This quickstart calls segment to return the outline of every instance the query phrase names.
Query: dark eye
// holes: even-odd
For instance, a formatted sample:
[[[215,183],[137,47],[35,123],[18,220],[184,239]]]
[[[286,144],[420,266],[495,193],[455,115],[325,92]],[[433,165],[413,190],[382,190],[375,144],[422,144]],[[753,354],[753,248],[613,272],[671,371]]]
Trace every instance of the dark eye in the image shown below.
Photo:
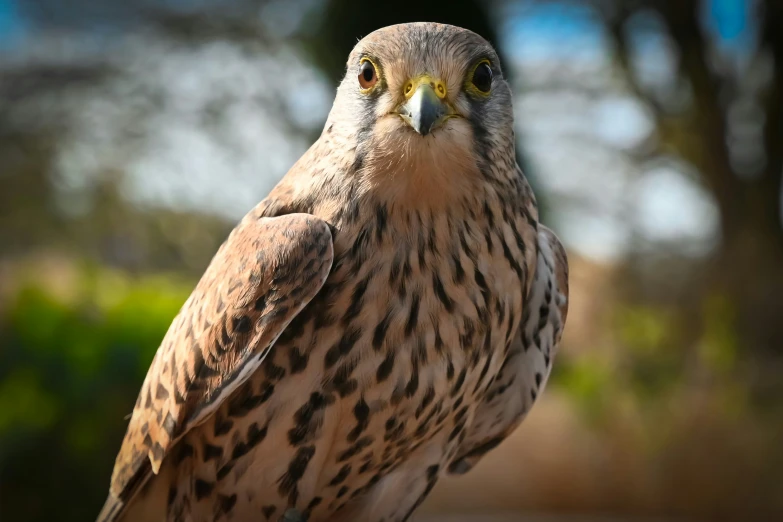
[[[376,70],[374,64],[365,58],[361,63],[358,77],[360,86],[364,90],[371,89],[376,84],[378,79]]]
[[[493,75],[490,67],[487,62],[481,62],[474,71],[470,82],[482,93],[489,93],[491,88]]]

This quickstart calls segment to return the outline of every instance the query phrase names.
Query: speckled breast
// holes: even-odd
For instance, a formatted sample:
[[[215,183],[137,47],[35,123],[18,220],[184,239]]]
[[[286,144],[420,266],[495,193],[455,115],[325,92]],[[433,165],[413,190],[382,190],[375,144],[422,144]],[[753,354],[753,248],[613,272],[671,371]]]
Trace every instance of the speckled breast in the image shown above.
[[[234,451],[214,460],[216,487],[246,491],[233,511],[280,513],[288,505],[327,515],[366,492],[387,474],[405,467],[410,460],[424,457],[443,467],[452,457],[472,420],[474,407],[493,381],[520,321],[523,291],[525,287],[524,249],[503,226],[493,229],[483,220],[454,220],[446,215],[423,219],[415,214],[396,229],[391,218],[378,219],[377,211],[352,225],[335,228],[335,261],[325,287],[283,333],[259,369],[240,390],[219,409],[213,419],[189,436],[205,438],[230,437]]]

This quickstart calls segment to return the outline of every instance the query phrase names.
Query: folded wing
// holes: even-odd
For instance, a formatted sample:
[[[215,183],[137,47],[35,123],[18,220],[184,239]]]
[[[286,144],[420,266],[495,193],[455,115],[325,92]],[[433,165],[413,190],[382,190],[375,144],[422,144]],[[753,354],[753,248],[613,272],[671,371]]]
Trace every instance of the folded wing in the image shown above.
[[[132,414],[127,432],[116,460],[109,496],[98,520],[104,522],[116,520],[126,505],[152,473],[158,473],[162,462],[180,438],[193,427],[201,423],[262,364],[268,351],[290,322],[311,300],[323,286],[333,263],[333,248],[331,231],[324,221],[308,214],[292,214],[271,218],[259,218],[251,214],[237,226],[215,256],[199,283],[172,323],[151,364]]]

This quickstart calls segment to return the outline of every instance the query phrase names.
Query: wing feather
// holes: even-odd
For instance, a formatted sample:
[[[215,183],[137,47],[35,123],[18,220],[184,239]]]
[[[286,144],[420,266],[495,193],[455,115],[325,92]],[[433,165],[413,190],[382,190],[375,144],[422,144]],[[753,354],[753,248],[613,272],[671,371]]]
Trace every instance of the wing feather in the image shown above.
[[[249,214],[232,232],[215,256],[198,284],[172,323],[152,362],[142,387],[114,468],[109,496],[98,521],[111,521],[120,516],[123,508],[153,473],[157,474],[163,460],[182,436],[193,427],[201,423],[259,367],[271,347],[294,317],[304,308],[323,286],[333,263],[333,247],[330,227],[323,221],[309,214],[292,214],[270,218]]]

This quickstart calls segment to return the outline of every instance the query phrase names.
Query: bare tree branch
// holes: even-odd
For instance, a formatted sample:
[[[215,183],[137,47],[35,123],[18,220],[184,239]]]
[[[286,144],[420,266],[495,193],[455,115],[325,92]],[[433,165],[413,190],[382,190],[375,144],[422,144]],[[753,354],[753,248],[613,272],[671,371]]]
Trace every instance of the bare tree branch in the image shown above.
[[[783,25],[783,3],[773,0],[767,0],[763,17],[764,22],[761,30],[760,43],[762,49],[771,52],[773,63],[773,75],[763,101],[766,115],[764,123],[764,140],[767,159],[767,167],[761,182],[761,190],[765,192],[772,197],[777,196],[774,207],[775,217],[780,222],[779,204],[783,181],[783,33],[781,29]]]

